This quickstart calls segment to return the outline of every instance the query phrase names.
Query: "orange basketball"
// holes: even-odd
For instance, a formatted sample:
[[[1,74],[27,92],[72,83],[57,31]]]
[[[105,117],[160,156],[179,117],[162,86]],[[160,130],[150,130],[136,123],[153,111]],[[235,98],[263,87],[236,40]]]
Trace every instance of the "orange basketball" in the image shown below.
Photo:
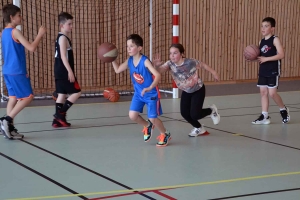
[[[106,88],[105,90],[104,88],[103,94],[104,98],[108,99],[109,98],[109,94],[110,92],[114,92],[114,89],[110,88]]]
[[[245,59],[251,61],[256,60],[259,55],[260,55],[260,51],[257,45],[251,44],[253,45],[248,45],[244,50],[244,55]]]
[[[107,63],[112,62],[117,58],[118,54],[118,50],[114,44],[107,42],[103,43],[98,47],[98,59],[99,57],[102,61]]]
[[[109,101],[113,102],[117,102],[119,100],[120,96],[118,92],[116,91],[111,91],[113,92],[109,92],[108,99]]]

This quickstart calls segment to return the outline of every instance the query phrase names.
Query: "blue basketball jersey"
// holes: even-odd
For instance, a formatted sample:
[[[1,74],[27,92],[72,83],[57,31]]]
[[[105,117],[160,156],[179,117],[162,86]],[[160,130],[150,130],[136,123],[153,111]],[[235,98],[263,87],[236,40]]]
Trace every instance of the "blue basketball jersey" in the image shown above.
[[[4,62],[3,69],[3,74],[15,75],[20,74],[27,74],[26,65],[26,60],[25,49],[23,45],[14,39],[12,34],[15,29],[16,28],[5,28],[2,33],[2,49]]]
[[[148,87],[152,84],[153,80],[152,74],[151,73],[146,67],[144,63],[148,58],[144,55],[143,54],[137,66],[134,66],[133,59],[133,58],[131,55],[128,60],[128,65],[130,72],[130,74],[135,92],[137,95],[141,96],[141,93],[143,89]],[[147,99],[147,97],[155,97],[157,98],[158,93],[155,87],[151,91],[147,92],[144,94],[144,98]]]

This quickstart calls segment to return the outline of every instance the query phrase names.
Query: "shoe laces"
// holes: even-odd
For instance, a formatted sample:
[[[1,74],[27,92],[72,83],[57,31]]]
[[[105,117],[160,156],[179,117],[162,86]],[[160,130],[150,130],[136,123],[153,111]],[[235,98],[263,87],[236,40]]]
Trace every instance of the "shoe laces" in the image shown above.
[[[261,114],[258,119],[254,120],[256,121],[260,121],[265,119],[264,115],[262,114]]]
[[[157,136],[157,140],[160,142],[164,142],[164,140],[166,136],[165,134],[159,134],[161,135]]]
[[[202,128],[195,128],[195,126],[192,130],[192,133],[200,132],[200,129]]]
[[[145,134],[143,135],[148,135],[148,128],[144,126],[143,130],[141,131]]]
[[[14,126],[14,125],[10,123],[8,124],[9,132],[15,131],[16,133],[18,131]]]

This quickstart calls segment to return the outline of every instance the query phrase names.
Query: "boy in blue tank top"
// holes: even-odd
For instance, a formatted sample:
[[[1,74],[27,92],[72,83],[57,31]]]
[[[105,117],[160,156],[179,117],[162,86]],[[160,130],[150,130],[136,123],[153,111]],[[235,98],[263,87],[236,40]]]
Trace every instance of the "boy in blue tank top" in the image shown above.
[[[164,126],[162,122],[157,116],[162,114],[162,110],[160,104],[160,98],[158,88],[156,87],[161,78],[161,76],[158,72],[153,66],[149,59],[144,55],[140,53],[142,49],[143,45],[143,40],[140,36],[136,34],[131,34],[127,39],[127,49],[129,57],[125,62],[119,65],[116,61],[111,62],[116,73],[119,73],[129,68],[130,72],[130,76],[132,80],[133,86],[135,91],[131,102],[129,114],[129,118],[144,127],[143,131],[144,135],[144,141],[147,142],[149,141],[152,135],[154,127],[155,126],[158,128],[161,134],[157,137],[158,141],[156,146],[162,147],[167,146],[171,138],[171,134]],[[149,119],[147,121],[141,117],[139,113],[142,113],[144,105],[147,105],[147,114]]]
[[[43,36],[46,32],[46,28],[42,26],[40,28],[38,34],[35,39],[32,43],[25,39],[20,30],[16,29],[17,25],[21,25],[22,20],[20,8],[12,4],[7,4],[2,8],[3,14],[3,18],[5,23],[5,27],[2,33],[2,51],[3,55],[4,63],[2,71],[8,92],[9,98],[7,105],[7,112],[5,117],[0,118],[1,131],[7,139],[19,139],[24,137],[23,135],[18,133],[17,129],[13,126],[13,120],[19,112],[25,108],[32,101],[33,97],[33,93],[29,77],[27,72],[26,65],[26,61],[25,48],[30,51],[34,52]]]

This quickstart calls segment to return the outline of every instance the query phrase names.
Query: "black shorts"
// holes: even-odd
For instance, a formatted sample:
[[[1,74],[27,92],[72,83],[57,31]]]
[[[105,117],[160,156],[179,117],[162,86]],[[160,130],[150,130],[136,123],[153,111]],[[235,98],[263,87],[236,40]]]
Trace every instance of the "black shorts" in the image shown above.
[[[76,79],[75,82],[71,83],[69,80],[61,79],[57,79],[55,80],[56,88],[56,93],[65,94],[69,94],[78,93],[82,90],[81,89]]]
[[[258,81],[257,86],[260,87],[276,88],[278,87],[279,83],[279,76],[269,77],[261,77],[261,75],[258,79]]]

